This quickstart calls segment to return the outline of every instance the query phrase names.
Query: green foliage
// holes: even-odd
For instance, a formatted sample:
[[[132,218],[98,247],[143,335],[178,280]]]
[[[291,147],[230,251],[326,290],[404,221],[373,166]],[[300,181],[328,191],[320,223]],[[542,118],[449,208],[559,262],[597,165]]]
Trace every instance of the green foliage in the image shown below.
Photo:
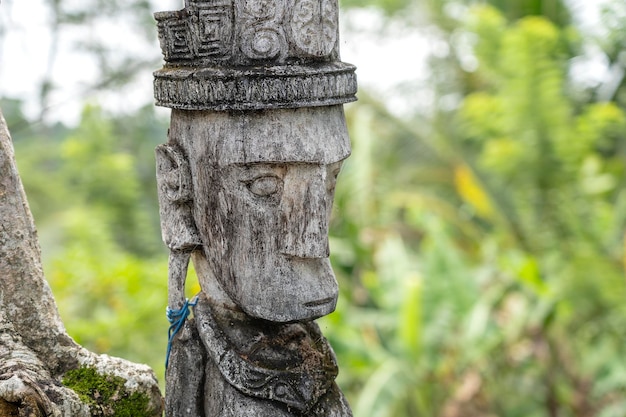
[[[399,120],[373,99],[362,94],[360,103],[347,111],[355,148],[337,187],[338,212],[334,224],[333,255],[347,301],[339,304],[337,315],[323,320],[342,365],[341,385],[346,388],[357,415],[372,416],[463,415],[550,416],[617,415],[624,412],[623,332],[614,330],[626,324],[623,244],[624,216],[624,109],[616,102],[583,102],[567,93],[573,87],[567,73],[580,39],[571,28],[560,27],[538,15],[510,21],[495,8],[483,6],[471,9],[461,29],[470,37],[477,68],[458,79],[467,91],[456,110],[441,110],[431,119]],[[433,65],[457,65],[461,60],[433,61]],[[435,91],[444,94],[457,87],[448,84]]]
[[[104,216],[98,211],[78,207],[66,211],[56,225],[64,231],[66,239],[62,250],[58,251],[47,263],[47,276],[59,304],[60,313],[67,323],[68,332],[80,343],[91,350],[110,354],[141,362],[148,362],[157,371],[162,371],[162,366],[167,324],[163,315],[167,291],[167,255],[163,254],[157,258],[143,259],[123,251],[113,243],[108,226],[100,221]]]
[[[89,405],[91,416],[130,417],[150,417],[155,415],[154,410],[149,410],[149,398],[145,395],[136,392],[131,394],[124,385],[125,379],[109,375],[105,376],[99,374],[96,369],[88,367],[82,367],[77,369],[68,371],[63,378],[63,384],[76,392],[83,403]]]

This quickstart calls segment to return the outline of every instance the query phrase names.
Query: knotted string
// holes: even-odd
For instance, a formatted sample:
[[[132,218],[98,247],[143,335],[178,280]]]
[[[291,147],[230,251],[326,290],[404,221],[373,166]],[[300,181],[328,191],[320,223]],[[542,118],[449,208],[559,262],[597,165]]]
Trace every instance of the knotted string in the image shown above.
[[[186,319],[190,313],[190,307],[195,307],[198,301],[197,295],[192,301],[186,298],[184,305],[178,310],[173,310],[168,307],[166,309],[166,314],[167,318],[170,323],[170,326],[168,330],[168,341],[165,365],[166,370],[167,369],[173,341],[174,337],[182,327]]]

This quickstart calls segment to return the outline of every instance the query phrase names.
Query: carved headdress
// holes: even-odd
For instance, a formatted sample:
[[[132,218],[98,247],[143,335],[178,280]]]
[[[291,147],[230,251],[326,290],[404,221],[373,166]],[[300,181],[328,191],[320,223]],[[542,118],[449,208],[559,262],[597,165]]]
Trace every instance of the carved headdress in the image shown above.
[[[155,97],[158,105],[176,109],[195,110],[244,110],[323,106],[341,104],[354,101],[357,88],[355,66],[339,61],[338,7],[337,0],[186,0],[183,10],[156,13],[160,42],[166,65],[155,73]]]

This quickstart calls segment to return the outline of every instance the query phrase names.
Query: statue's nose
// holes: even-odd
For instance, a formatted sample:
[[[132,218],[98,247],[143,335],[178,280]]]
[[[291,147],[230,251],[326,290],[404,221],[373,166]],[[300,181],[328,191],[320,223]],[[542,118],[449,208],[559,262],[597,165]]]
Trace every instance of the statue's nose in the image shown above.
[[[303,258],[327,258],[329,254],[328,233],[328,221],[332,204],[331,197],[326,188],[326,169],[322,166],[308,165],[304,164],[296,167],[286,176],[281,204],[282,230],[281,252],[286,255]]]

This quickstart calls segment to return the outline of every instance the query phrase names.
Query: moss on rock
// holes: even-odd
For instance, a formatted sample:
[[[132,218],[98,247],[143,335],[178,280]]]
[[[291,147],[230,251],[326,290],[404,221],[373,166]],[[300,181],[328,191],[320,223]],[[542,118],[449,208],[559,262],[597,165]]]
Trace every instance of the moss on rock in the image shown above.
[[[67,372],[62,381],[65,386],[75,391],[81,400],[89,406],[91,415],[95,417],[154,417],[156,412],[149,407],[149,397],[145,394],[137,392],[132,392],[125,387],[125,379],[111,375],[101,375],[93,367],[82,367]]]

